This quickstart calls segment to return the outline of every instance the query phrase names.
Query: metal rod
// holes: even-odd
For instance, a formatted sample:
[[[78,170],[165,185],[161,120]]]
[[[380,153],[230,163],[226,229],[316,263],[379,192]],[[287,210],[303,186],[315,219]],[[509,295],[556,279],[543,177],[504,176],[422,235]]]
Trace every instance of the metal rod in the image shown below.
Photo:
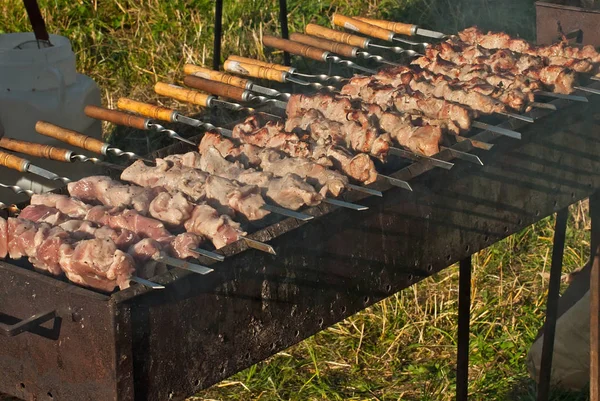
[[[596,192],[589,199],[591,223],[591,246],[590,259],[591,263],[590,284],[590,386],[590,401],[600,401],[600,192]]]
[[[472,127],[494,132],[498,134],[506,136],[511,138],[520,140],[522,136],[521,137],[521,133],[511,130],[481,122],[477,121],[472,121]]]
[[[379,174],[378,172],[378,177],[380,177],[386,180],[392,185],[406,190],[413,191],[412,187],[410,185],[407,181],[402,180],[392,177],[385,175]]]
[[[287,13],[287,0],[279,0],[279,20],[281,28],[282,38],[289,39],[288,24]],[[284,65],[289,66],[291,65],[290,53],[284,51]]]
[[[553,104],[549,103],[537,102],[533,102],[529,104],[533,107],[544,109],[546,109],[556,111],[557,109],[557,107]]]
[[[600,89],[591,88],[587,87],[579,86],[574,86],[575,89],[579,90],[593,94],[598,95],[600,95]]]
[[[505,116],[517,119],[530,123],[534,123],[534,119],[532,117],[514,113],[508,112],[500,112],[497,114],[505,115]]]
[[[210,251],[199,248],[193,248],[195,249],[190,249],[194,252],[199,254],[200,255],[207,257],[211,259],[216,260],[221,262],[225,260],[225,259],[224,255],[219,254],[215,252]]]
[[[218,71],[220,68],[221,48],[222,30],[223,0],[216,0],[215,7],[214,37],[213,49],[213,69]]]
[[[421,155],[402,149],[394,147],[390,147],[389,153],[400,157],[405,158],[412,160],[416,160],[423,159],[430,161],[434,166],[450,170],[454,165],[453,163],[437,159],[432,157]]]
[[[160,290],[165,289],[165,286],[136,276],[131,276],[129,281],[137,282],[137,283],[152,289],[155,290]]]
[[[313,220],[314,216],[284,208],[268,204],[262,205],[262,209],[274,213],[297,219],[304,221]]]
[[[468,398],[468,382],[469,350],[470,318],[471,294],[471,281],[472,259],[470,256],[460,261],[459,272],[458,328],[457,341],[457,356],[456,379],[456,401],[466,401]]]
[[[559,296],[562,267],[568,215],[568,206],[557,212],[554,237],[549,284],[546,314],[544,326],[544,336],[540,367],[540,372],[538,388],[537,401],[547,401],[549,398],[552,364],[558,307]]]
[[[341,207],[347,208],[355,210],[360,211],[368,210],[369,208],[366,206],[356,204],[329,198],[324,198],[322,203],[326,203]]]
[[[150,123],[149,122],[148,127],[158,133],[162,133],[166,134],[171,138],[188,144],[194,147],[197,147],[197,144],[189,140],[182,137],[176,132],[172,130],[168,129],[161,125],[157,123]]]
[[[172,266],[187,270],[199,274],[205,275],[210,273],[214,271],[213,269],[208,267],[193,263],[183,260],[174,258],[166,255],[160,255],[157,260]]]
[[[449,151],[454,157],[479,165],[483,166],[484,164],[480,158],[476,155],[460,151],[457,150],[452,148],[441,146],[440,145],[440,149],[443,150]]]
[[[248,247],[256,249],[263,252],[269,253],[273,255],[277,255],[273,247],[272,246],[265,243],[261,242],[245,237],[241,237],[242,240],[244,240]]]
[[[383,193],[380,191],[373,189],[356,185],[352,184],[347,184],[346,186],[348,189],[361,192],[380,197],[383,197]]]
[[[545,91],[536,91],[533,95],[537,95],[562,99],[576,101],[584,102],[588,102],[587,98],[583,96],[574,95],[570,95],[557,93]]]

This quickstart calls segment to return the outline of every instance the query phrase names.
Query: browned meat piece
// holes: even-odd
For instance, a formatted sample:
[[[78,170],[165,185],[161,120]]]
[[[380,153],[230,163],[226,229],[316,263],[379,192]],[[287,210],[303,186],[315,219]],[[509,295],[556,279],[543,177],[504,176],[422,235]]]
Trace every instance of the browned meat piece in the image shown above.
[[[80,200],[68,197],[64,195],[49,193],[39,194],[31,196],[30,205],[43,205],[55,208],[59,210],[63,213],[71,217],[71,218],[84,219],[91,207]]]
[[[204,235],[212,239],[213,243],[217,249],[236,241],[247,233],[241,230],[239,223],[233,221],[229,216],[223,215],[219,215],[215,209],[207,205],[197,205],[193,210],[191,218],[184,224],[187,231]]]
[[[396,114],[390,113],[384,113],[379,121],[382,129],[388,132],[392,133],[393,137],[396,141],[414,152],[428,156],[434,155],[439,152],[439,146],[442,136],[442,131],[439,127],[429,126],[414,126],[405,124],[402,117]]]
[[[194,205],[185,198],[182,193],[176,192],[173,194],[161,192],[151,202],[149,210],[149,214],[153,217],[172,226],[180,226],[191,217],[191,215]]]

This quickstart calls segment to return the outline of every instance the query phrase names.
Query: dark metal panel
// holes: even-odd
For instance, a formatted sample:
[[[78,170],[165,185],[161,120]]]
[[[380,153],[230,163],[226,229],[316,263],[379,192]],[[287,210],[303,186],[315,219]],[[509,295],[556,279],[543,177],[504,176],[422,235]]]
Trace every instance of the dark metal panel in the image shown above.
[[[0,322],[10,324],[49,309],[56,309],[56,318],[33,330],[11,337],[0,337],[0,392],[28,400],[41,399],[69,400],[76,401],[119,400],[128,398],[117,395],[117,381],[115,344],[112,311],[109,307],[109,297],[89,291],[26,269],[0,262]]]
[[[536,22],[537,44],[550,44],[560,39],[559,30],[559,25],[565,35],[576,30],[581,30],[583,34],[582,39],[582,43],[586,45],[600,46],[600,10],[592,10],[576,7],[562,5],[557,2],[537,2],[536,3]]]
[[[486,164],[483,168],[460,162],[450,171],[434,170],[411,181],[415,192],[392,189],[386,191],[383,199],[368,197],[361,200],[371,208],[363,213],[337,209],[303,225],[289,219],[264,231],[261,235],[281,233],[270,241],[279,255],[273,256],[251,250],[232,256],[222,263],[214,265],[217,273],[202,277],[184,272],[171,272],[173,281],[166,290],[132,298],[133,352],[136,400],[181,399],[302,340],[360,310],[579,200],[589,196],[600,184],[600,141],[598,124],[591,116],[598,105],[592,102],[545,118],[523,129],[524,141],[501,139],[490,153],[478,152]]]

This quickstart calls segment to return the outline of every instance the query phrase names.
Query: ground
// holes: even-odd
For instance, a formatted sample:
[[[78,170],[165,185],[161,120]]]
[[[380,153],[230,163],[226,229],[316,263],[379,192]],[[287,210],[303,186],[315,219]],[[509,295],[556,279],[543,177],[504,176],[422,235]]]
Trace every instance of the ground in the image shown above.
[[[456,338],[458,269],[454,266],[361,312],[299,344],[200,393],[190,400],[453,400]],[[182,78],[182,65],[187,62],[211,66],[213,2],[206,0],[126,0],[100,1],[39,0],[49,31],[67,36],[72,40],[80,71],[93,77],[102,89],[102,105],[113,108],[120,96],[174,105],[153,95],[152,86],[156,80],[179,82]],[[470,389],[472,400],[535,400],[535,387],[526,370],[525,361],[528,350],[543,320],[554,220],[550,217],[473,256]],[[309,21],[329,25],[328,18],[335,11],[352,15],[365,15],[420,23],[424,26],[448,33],[475,23],[487,29],[503,30],[535,40],[535,12],[532,0],[365,0],[295,1],[289,0],[290,31],[300,31]],[[236,54],[278,61],[281,54],[267,52],[259,45],[262,34],[278,32],[276,0],[246,0],[234,2],[225,1],[223,55]],[[585,203],[572,206],[564,268],[565,274],[579,267],[586,261],[589,244],[589,222]],[[0,5],[0,33],[29,30],[21,0],[4,0]],[[164,138],[143,136],[125,131],[108,138],[124,146],[144,147],[148,151],[167,144]],[[585,389],[580,393],[553,391],[553,400],[587,400]],[[198,112],[184,105],[177,105],[184,111]],[[106,125],[107,136],[114,128]]]

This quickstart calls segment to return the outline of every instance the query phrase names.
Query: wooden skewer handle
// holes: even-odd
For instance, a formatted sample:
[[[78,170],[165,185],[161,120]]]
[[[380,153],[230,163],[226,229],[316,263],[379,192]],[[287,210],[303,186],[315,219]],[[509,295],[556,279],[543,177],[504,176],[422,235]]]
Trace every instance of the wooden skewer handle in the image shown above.
[[[85,135],[75,131],[71,130],[43,121],[38,121],[35,127],[36,131],[41,134],[61,141],[80,148],[99,154],[105,154],[108,144],[97,139]]]
[[[156,105],[145,103],[122,97],[118,99],[117,106],[119,109],[140,114],[148,118],[170,122],[174,121],[174,117],[177,111]]]
[[[187,75],[184,79],[185,85],[195,89],[202,90],[215,95],[239,101],[245,101],[247,93],[245,89],[232,86],[194,76]]]
[[[272,36],[267,35],[263,37],[263,43],[264,45],[285,51],[308,58],[319,61],[325,61],[328,54],[328,51],[311,46]]]
[[[133,115],[116,110],[107,109],[102,107],[89,105],[84,108],[85,115],[98,120],[110,122],[119,125],[131,127],[142,130],[147,130],[148,119],[144,117]]]
[[[210,100],[212,96],[175,85],[161,82],[156,82],[154,89],[157,94],[175,99],[180,101],[197,105],[204,107],[209,107]]]
[[[6,152],[0,151],[0,166],[2,166],[22,172],[27,172],[27,168],[30,162],[27,160]]]
[[[227,71],[250,77],[280,82],[285,82],[286,71],[282,71],[254,64],[249,64],[233,60],[227,60],[224,65],[224,69]]]
[[[357,47],[352,46],[342,43],[333,41],[318,37],[303,34],[299,33],[292,33],[290,36],[290,40],[312,46],[320,48],[339,55],[352,58],[356,57]]]
[[[250,58],[242,57],[243,56],[230,55],[226,60],[238,61],[242,63],[248,64],[259,65],[268,68],[275,69],[280,71],[293,72],[295,67],[286,66],[279,64],[266,62]]]
[[[356,17],[356,19],[369,24],[374,25],[387,30],[400,34],[410,36],[414,36],[416,31],[417,27],[416,25],[399,22],[395,22],[383,20],[373,19],[362,17]]]
[[[2,148],[36,157],[65,162],[70,162],[73,152],[70,150],[54,147],[54,146],[17,140],[9,138],[0,138],[0,148]]]
[[[367,49],[371,39],[360,36],[344,32],[331,29],[314,24],[310,23],[305,28],[305,34],[311,35],[327,39],[364,49]]]
[[[359,20],[338,14],[333,14],[333,24],[351,30],[362,33],[369,36],[388,41],[392,41],[393,35],[394,37],[394,32],[382,28],[374,25],[369,24]]]
[[[197,66],[192,64],[184,64],[184,73],[187,75],[191,75],[219,82],[241,88],[248,89],[250,85],[248,80],[237,76],[206,68]]]

